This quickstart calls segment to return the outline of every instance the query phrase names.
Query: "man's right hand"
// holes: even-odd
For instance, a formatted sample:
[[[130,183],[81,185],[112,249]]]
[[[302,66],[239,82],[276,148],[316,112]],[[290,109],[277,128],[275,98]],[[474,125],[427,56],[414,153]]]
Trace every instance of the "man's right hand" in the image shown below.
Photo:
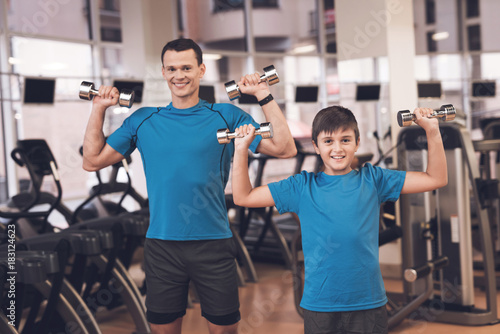
[[[118,102],[120,93],[116,87],[108,86],[101,86],[99,89],[99,95],[94,97],[93,100],[93,105],[96,106],[98,105],[106,108],[117,104]]]

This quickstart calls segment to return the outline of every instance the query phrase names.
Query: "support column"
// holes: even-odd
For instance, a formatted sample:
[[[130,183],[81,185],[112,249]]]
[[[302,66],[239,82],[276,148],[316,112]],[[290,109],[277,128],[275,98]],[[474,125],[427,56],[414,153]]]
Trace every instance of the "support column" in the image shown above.
[[[161,52],[164,45],[169,41],[177,38],[177,0],[145,0],[141,1],[131,0],[121,0],[121,10],[123,45],[123,63],[127,76],[137,80],[143,80],[145,88],[141,105],[136,107],[153,106],[166,106],[171,101],[167,85],[161,74]],[[142,196],[147,197],[146,182],[140,155],[136,150],[132,156],[134,163],[130,166],[134,180],[134,186]]]
[[[5,162],[6,174],[7,197],[11,197],[18,193],[18,181],[15,163],[10,157],[10,152],[15,148],[17,139],[17,123],[14,114],[12,103],[11,76],[7,73],[11,73],[11,66],[8,60],[11,55],[10,41],[10,37],[8,33],[8,24],[7,19],[8,5],[6,0],[0,0],[1,29],[0,36],[0,72],[4,74],[0,76],[0,105],[3,128],[3,135],[2,142],[6,160]]]
[[[408,109],[412,110],[418,106],[417,86],[414,71],[415,43],[413,9],[413,0],[356,0],[356,7],[351,0],[336,0],[336,20],[338,48],[338,61],[367,58],[387,57],[389,66],[389,109],[391,122],[392,144],[396,144],[398,134],[400,129],[397,123],[397,114],[398,110]],[[380,250],[380,257],[381,267],[385,276],[400,276],[402,262],[400,242],[384,245]],[[396,216],[399,217],[399,206],[396,206]],[[394,162],[398,157],[394,155]]]

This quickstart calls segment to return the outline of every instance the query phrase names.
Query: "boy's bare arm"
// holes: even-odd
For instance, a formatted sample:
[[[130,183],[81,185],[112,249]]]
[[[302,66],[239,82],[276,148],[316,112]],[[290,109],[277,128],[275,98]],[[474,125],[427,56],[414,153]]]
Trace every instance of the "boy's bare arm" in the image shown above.
[[[236,205],[247,207],[263,207],[274,206],[275,204],[268,186],[267,185],[254,188],[253,189],[249,178],[248,167],[248,148],[255,135],[255,128],[251,125],[244,125],[236,129],[236,132],[242,135],[242,138],[235,138],[235,152],[233,160],[232,183],[233,200]]]
[[[84,138],[83,149],[83,169],[90,171],[95,171],[113,164],[122,160],[125,157],[119,153],[106,143],[104,133],[102,132],[106,109],[110,106],[115,105],[118,101],[119,92],[116,88],[105,86],[101,86],[99,90],[99,96],[94,96],[91,114],[88,122]]]
[[[437,119],[430,119],[425,116],[432,114],[433,110],[429,108],[418,108],[413,112],[416,116],[416,123],[422,127],[426,132],[428,148],[428,159],[427,170],[424,172],[407,172],[404,184],[401,193],[404,194],[430,191],[445,186],[448,182],[446,157]]]

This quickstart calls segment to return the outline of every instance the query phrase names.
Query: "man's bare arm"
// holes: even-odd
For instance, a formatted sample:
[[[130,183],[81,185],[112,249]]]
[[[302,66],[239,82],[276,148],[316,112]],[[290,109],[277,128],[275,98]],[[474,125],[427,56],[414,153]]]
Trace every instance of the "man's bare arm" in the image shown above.
[[[106,143],[105,136],[103,132],[103,127],[106,109],[110,106],[115,105],[118,101],[119,92],[116,88],[108,86],[101,86],[99,90],[99,96],[95,96],[93,100],[92,110],[89,119],[84,137],[83,150],[83,169],[90,171],[96,171],[120,161],[125,157],[119,153]]]

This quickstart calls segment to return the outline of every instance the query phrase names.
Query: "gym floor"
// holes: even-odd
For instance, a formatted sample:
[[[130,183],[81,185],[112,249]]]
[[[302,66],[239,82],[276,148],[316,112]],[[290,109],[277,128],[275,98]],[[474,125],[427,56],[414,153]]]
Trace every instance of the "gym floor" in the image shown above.
[[[259,279],[257,283],[248,283],[239,289],[242,319],[239,326],[239,333],[303,334],[303,321],[295,309],[292,285],[291,271],[285,270],[283,266],[275,264],[255,262],[255,264]],[[423,333],[456,334],[500,334],[500,324],[483,326],[460,326],[430,322],[412,322],[406,320],[390,333],[419,334]],[[125,308],[121,307],[115,310],[98,312],[97,319],[103,334],[115,334],[132,333],[135,326]],[[201,315],[199,303],[193,303],[193,308],[189,308],[183,320],[183,334],[195,334],[208,333],[206,321]],[[385,280],[386,290],[394,292],[401,291],[401,282],[397,280]],[[142,282],[144,276],[138,264],[131,268],[132,277],[138,282]],[[485,307],[485,295],[480,289],[476,289],[476,307],[480,308]],[[497,295],[497,305],[500,305],[500,291]],[[500,319],[500,306],[498,315]]]

